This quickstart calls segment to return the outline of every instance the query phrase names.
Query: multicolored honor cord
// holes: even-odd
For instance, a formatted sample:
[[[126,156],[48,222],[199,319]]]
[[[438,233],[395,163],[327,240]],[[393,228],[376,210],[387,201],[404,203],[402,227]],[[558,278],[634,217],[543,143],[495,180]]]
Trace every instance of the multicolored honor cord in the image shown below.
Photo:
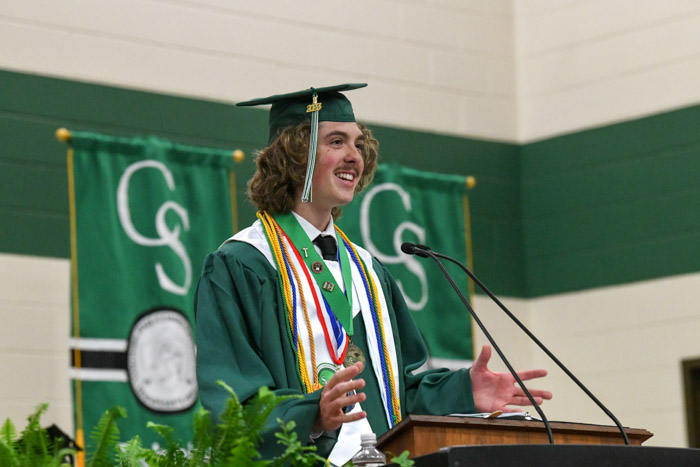
[[[360,273],[371,310],[377,342],[381,344],[379,349],[380,361],[383,374],[383,383],[387,401],[386,408],[390,418],[393,422],[392,427],[401,421],[400,403],[395,382],[391,359],[386,343],[385,332],[381,309],[381,303],[377,294],[377,287],[363,260],[362,260],[352,244],[344,233],[336,226],[336,230],[340,236],[353,262]]]
[[[282,296],[284,298],[287,311],[286,325],[289,339],[297,361],[297,374],[307,394],[321,388],[316,370],[315,353],[313,333],[298,275],[292,261],[289,260],[289,254],[283,241],[281,230],[272,217],[264,215],[258,212],[269,245],[276,263]],[[296,290],[299,291],[303,311],[310,339],[313,383],[311,382],[306,364],[306,358],[303,345],[299,338],[296,313],[297,306],[296,301]]]
[[[297,249],[275,218],[264,211],[259,211],[257,215],[261,222],[276,264],[282,296],[286,307],[287,328],[291,346],[295,353],[297,361],[297,371],[303,386],[307,393],[319,388],[315,358],[314,339],[303,295],[298,302],[295,297],[303,288],[286,246],[287,242],[301,267],[308,285],[312,292],[319,320],[323,328],[329,352],[337,365],[343,362],[348,344],[348,339],[343,324],[335,317],[335,307],[324,299],[321,305],[315,287],[322,287],[311,278],[306,264],[302,259]],[[381,375],[377,375],[390,426],[393,426],[401,421],[400,404],[390,354],[388,350],[384,323],[377,286],[366,265],[352,244],[342,231],[336,226],[336,230],[344,246],[343,251],[349,258],[348,271],[353,264],[362,279],[362,284],[369,303],[373,326],[374,335],[379,345],[378,352],[381,370]],[[307,320],[307,330],[311,347],[312,371],[314,382],[310,381],[303,345],[298,335],[300,331],[296,325],[298,307],[302,309]],[[346,286],[347,295],[352,296],[352,282]],[[332,332],[328,330],[329,324]]]

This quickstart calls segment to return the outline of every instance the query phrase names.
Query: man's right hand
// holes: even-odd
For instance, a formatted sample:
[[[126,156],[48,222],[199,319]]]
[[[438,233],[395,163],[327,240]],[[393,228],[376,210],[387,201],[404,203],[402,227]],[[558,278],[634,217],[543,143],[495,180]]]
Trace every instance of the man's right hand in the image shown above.
[[[313,432],[330,431],[336,431],[343,423],[352,422],[367,417],[366,411],[361,411],[347,414],[343,412],[343,408],[365,400],[367,395],[357,391],[365,386],[365,381],[361,379],[352,380],[363,370],[363,363],[358,362],[351,366],[342,369],[333,375],[323,388],[319,405],[319,413],[313,425]]]

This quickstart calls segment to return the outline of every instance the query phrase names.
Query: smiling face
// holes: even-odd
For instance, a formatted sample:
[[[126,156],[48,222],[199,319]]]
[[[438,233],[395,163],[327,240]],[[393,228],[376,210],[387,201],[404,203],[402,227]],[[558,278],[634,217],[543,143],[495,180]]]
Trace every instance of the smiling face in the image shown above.
[[[312,193],[312,201],[308,203],[298,203],[295,211],[311,221],[325,219],[325,225],[330,219],[330,215],[333,208],[345,205],[352,201],[356,188],[364,169],[362,150],[365,140],[363,133],[355,122],[319,122],[317,158],[313,176]],[[314,220],[308,218],[305,214],[310,211],[314,211]]]

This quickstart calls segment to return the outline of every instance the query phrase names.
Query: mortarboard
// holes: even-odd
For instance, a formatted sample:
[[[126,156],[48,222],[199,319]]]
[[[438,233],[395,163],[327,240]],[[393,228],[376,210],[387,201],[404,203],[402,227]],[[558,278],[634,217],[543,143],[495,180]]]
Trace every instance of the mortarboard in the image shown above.
[[[311,133],[309,145],[309,154],[304,188],[302,192],[302,202],[311,202],[311,182],[315,165],[318,131],[318,123],[322,121],[345,122],[356,122],[350,101],[340,92],[353,90],[367,86],[367,83],[347,83],[333,86],[318,88],[311,88],[299,91],[260,98],[238,103],[237,106],[254,106],[271,104],[269,119],[269,144],[280,134],[283,129],[303,122],[307,120],[311,120]]]

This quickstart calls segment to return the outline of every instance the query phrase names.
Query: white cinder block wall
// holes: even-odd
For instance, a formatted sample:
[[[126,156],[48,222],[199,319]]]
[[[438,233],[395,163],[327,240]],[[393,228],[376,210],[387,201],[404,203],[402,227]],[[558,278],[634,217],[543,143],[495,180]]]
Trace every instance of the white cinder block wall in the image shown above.
[[[228,102],[316,85],[366,80],[371,86],[352,98],[359,118],[368,122],[503,141],[524,142],[698,103],[700,96],[699,4],[693,0],[360,0],[353,2],[324,1],[126,0],[121,2],[64,0],[6,0],[0,3],[0,68]],[[686,443],[679,375],[680,358],[697,355],[699,274],[530,300],[510,299],[506,303],[588,383],[628,426],[646,427],[657,434],[649,444],[683,447]],[[68,371],[69,295],[69,266],[66,260],[0,255],[0,358],[4,376],[0,386],[0,417],[9,416],[21,425],[30,409],[43,400],[52,404],[44,420],[71,429]],[[555,370],[545,385],[556,392],[549,418],[605,422]],[[538,365],[553,368],[479,296],[475,303],[505,342],[519,367]]]
[[[518,101],[518,140],[522,142],[550,137],[554,135],[631,119],[700,102],[700,2],[688,0],[521,0],[515,2],[515,37]]]
[[[68,340],[70,317],[70,264],[68,260],[0,254],[0,367],[2,374],[0,381],[0,419],[10,418],[19,430],[26,425],[26,419],[41,402],[50,402],[49,412],[42,419],[45,427],[54,422],[65,431],[72,430],[72,401],[68,376],[69,364]]]

